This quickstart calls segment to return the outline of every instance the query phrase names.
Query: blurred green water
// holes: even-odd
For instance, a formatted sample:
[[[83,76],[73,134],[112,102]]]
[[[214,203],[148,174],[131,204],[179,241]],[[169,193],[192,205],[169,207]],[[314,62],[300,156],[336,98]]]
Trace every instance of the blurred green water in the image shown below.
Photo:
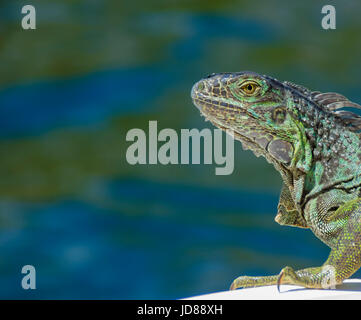
[[[244,150],[236,142],[235,169],[231,176],[215,176],[213,165],[155,165],[131,166],[125,162],[126,132],[132,128],[148,129],[148,120],[158,120],[158,128],[210,128],[192,105],[189,95],[192,84],[204,75],[214,72],[251,70],[299,83],[318,90],[337,91],[356,101],[360,101],[359,83],[361,42],[359,37],[361,4],[357,1],[334,1],[337,11],[337,30],[327,31],[321,29],[321,5],[315,2],[249,1],[37,1],[37,31],[24,31],[20,27],[22,1],[2,1],[0,6],[0,216],[2,255],[0,266],[1,298],[19,298],[174,298],[226,288],[234,276],[245,273],[260,274],[277,272],[286,264],[300,267],[322,263],[328,250],[307,231],[280,227],[273,222],[281,182],[278,174],[267,162]],[[21,263],[33,263],[45,273],[42,284],[32,297],[17,288]],[[132,261],[132,268],[124,268],[124,261]],[[70,213],[80,217],[74,225]],[[253,196],[257,204],[251,205],[247,199]],[[171,284],[175,274],[179,282]],[[301,259],[297,253],[304,249]],[[100,265],[95,257],[104,261]]]

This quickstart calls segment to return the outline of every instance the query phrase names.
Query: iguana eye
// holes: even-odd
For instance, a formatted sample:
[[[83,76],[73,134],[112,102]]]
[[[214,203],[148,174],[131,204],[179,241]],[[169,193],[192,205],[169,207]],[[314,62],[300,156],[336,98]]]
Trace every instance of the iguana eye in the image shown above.
[[[247,95],[253,95],[257,90],[258,92],[259,87],[258,83],[257,83],[253,81],[248,81],[244,83],[240,86],[241,91]]]

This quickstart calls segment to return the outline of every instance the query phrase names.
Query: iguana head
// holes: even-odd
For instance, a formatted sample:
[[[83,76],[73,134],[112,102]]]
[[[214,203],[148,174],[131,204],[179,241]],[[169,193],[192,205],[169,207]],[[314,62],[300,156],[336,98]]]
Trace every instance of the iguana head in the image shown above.
[[[213,74],[199,81],[193,86],[191,95],[194,103],[208,120],[221,129],[233,131],[234,137],[242,142],[243,146],[251,150],[257,155],[264,155],[268,161],[289,169],[296,168],[302,171],[309,171],[313,157],[317,158],[322,153],[326,152],[324,148],[330,147],[329,137],[333,135],[337,138],[337,132],[347,126],[357,125],[357,115],[348,118],[353,120],[347,123],[347,118],[332,111],[342,106],[347,102],[353,104],[340,94],[314,92],[289,82],[282,82],[267,76],[260,75],[252,72],[229,73]]]
[[[203,115],[219,128],[232,130],[236,139],[240,140],[245,148],[249,148],[257,155],[267,153],[277,161],[289,165],[294,155],[297,139],[299,139],[299,125],[292,114],[293,111],[287,101],[289,95],[281,83],[273,79],[250,72],[214,74],[196,83],[192,90],[192,97],[195,104],[200,110]]]

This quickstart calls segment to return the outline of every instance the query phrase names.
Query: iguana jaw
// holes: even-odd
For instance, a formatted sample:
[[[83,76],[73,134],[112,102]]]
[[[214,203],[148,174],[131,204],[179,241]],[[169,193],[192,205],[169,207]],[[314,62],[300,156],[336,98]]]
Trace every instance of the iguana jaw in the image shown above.
[[[240,141],[244,150],[251,150],[257,157],[261,155],[265,157],[267,153],[266,148],[270,141],[270,139],[263,138],[261,142],[260,138],[258,144],[256,141],[256,135],[251,132],[247,130],[242,129],[242,126],[238,127],[233,127],[226,122],[222,122],[221,120],[217,118],[213,115],[207,112],[202,108],[200,108],[201,115],[205,117],[206,121],[210,121],[216,127],[225,131],[232,136],[236,140]],[[262,143],[261,146],[259,143]]]
[[[275,168],[281,175],[282,178],[285,183],[289,184],[289,181],[292,181],[292,173],[288,167],[271,157],[267,150],[267,146],[270,140],[264,139],[261,145],[256,142],[256,136],[249,135],[245,132],[240,129],[241,127],[237,129],[234,128],[228,124],[221,121],[217,118],[208,113],[203,106],[202,102],[196,98],[193,99],[194,104],[198,107],[202,115],[216,127],[225,131],[232,135],[234,139],[240,141],[244,150],[251,150],[257,157],[262,156],[266,159],[268,163],[272,164]]]

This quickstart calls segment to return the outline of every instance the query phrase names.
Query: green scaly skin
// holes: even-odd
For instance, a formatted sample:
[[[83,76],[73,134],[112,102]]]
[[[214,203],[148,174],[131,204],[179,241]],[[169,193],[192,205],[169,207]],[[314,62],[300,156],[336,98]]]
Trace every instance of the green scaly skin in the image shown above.
[[[313,267],[295,271],[290,267],[283,268],[279,275],[255,277],[241,276],[233,281],[231,289],[246,287],[287,284],[298,285],[310,288],[329,288],[341,283],[359,269],[361,262],[361,138],[358,132],[361,128],[361,117],[354,113],[340,109],[346,107],[361,108],[340,94],[314,92],[301,86],[289,82],[285,82],[251,72],[213,74],[199,81],[193,86],[191,95],[194,103],[205,117],[216,126],[232,134],[236,140],[240,140],[244,148],[252,150],[257,156],[262,155],[280,172],[283,182],[277,213],[275,219],[279,224],[311,229],[316,236],[331,248],[330,254],[326,262],[320,267]]]

